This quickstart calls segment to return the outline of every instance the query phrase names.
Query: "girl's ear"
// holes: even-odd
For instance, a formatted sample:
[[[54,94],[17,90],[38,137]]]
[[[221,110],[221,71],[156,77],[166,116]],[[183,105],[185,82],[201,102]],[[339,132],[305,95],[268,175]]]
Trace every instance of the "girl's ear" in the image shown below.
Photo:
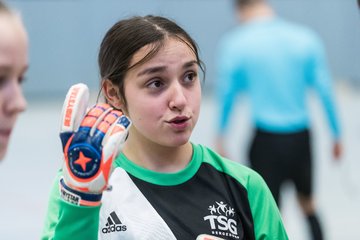
[[[119,89],[118,86],[114,85],[110,80],[107,79],[103,81],[103,93],[107,101],[107,103],[117,109],[122,109],[123,105],[123,103],[119,93]]]

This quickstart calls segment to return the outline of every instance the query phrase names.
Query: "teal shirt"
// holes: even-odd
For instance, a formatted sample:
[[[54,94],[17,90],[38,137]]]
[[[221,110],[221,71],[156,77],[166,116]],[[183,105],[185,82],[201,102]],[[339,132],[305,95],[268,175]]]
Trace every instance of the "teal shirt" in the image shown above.
[[[269,239],[288,240],[278,208],[268,188],[261,177],[251,169],[222,157],[202,145],[193,145],[193,156],[187,167],[177,173],[162,173],[151,171],[135,164],[121,154],[114,163],[116,167],[110,179],[110,183],[113,187],[112,191],[104,193],[101,207],[80,207],[65,202],[59,197],[58,182],[61,172],[55,182],[50,198],[42,239],[75,239],[79,240],[114,239],[195,239],[200,234],[227,234],[217,236],[227,239],[249,239],[264,240]],[[114,232],[110,232],[109,213],[116,214],[122,225]],[[216,203],[223,203],[223,209],[217,208],[210,209],[210,206],[217,206]],[[228,220],[228,225],[224,224]],[[117,196],[117,187],[119,191]]]
[[[218,63],[217,92],[220,104],[220,124],[219,129],[220,133],[225,132],[236,96],[240,92],[247,92],[250,99],[250,106],[252,113],[252,121],[254,126],[274,133],[290,133],[299,131],[309,127],[309,110],[307,106],[307,88],[313,88],[319,95],[329,123],[333,137],[337,139],[341,135],[335,109],[333,98],[332,80],[327,66],[324,48],[320,40],[314,32],[306,28],[290,23],[278,18],[271,18],[252,21],[236,28],[225,36],[220,43],[217,57]]]

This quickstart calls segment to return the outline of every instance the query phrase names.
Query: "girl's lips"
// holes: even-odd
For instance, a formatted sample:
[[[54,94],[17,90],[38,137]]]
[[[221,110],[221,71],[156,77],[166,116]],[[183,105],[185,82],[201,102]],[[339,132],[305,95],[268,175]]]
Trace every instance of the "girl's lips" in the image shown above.
[[[190,119],[189,117],[183,116],[178,116],[174,118],[173,118],[169,121],[167,122],[172,123],[177,123],[184,122]]]
[[[190,118],[183,116],[179,116],[174,118],[169,121],[168,122],[172,128],[173,128],[180,131],[183,130],[184,130],[188,127],[190,123],[189,120]]]
[[[1,129],[0,130],[0,135],[3,136],[10,136],[11,132],[11,130]]]
[[[0,139],[7,140],[9,139],[11,132],[11,130],[0,129]]]

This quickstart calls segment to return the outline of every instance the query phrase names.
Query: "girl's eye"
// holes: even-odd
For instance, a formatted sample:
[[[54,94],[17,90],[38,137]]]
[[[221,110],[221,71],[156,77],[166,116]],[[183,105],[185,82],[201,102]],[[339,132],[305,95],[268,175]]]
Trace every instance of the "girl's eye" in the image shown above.
[[[163,83],[162,82],[158,80],[153,80],[155,81],[151,81],[147,86],[147,87],[155,89],[159,88],[163,86]]]
[[[20,76],[18,79],[18,83],[21,84],[26,80],[26,77],[24,76]]]
[[[6,75],[1,76],[0,74],[0,88],[4,87],[7,83],[11,81]],[[17,80],[19,85],[20,84],[21,84],[27,79],[23,76],[19,76]]]
[[[7,77],[5,76],[0,76],[0,87],[1,89],[4,85],[5,87],[5,85],[7,81]]]
[[[185,81],[188,82],[192,82],[196,79],[197,75],[197,73],[195,72],[190,72],[186,74],[185,77]]]

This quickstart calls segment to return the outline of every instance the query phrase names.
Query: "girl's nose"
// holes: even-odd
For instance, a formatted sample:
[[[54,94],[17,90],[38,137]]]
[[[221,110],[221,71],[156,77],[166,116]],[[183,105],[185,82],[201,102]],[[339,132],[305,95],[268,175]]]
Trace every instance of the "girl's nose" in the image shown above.
[[[16,81],[14,81],[8,86],[7,87],[5,95],[6,99],[5,100],[5,112],[9,114],[13,114],[22,112],[26,109],[27,103],[23,95],[21,85]]]
[[[184,88],[180,83],[176,82],[171,88],[170,94],[170,98],[169,105],[170,109],[177,110],[178,110],[182,111],[186,104],[186,101],[185,90]]]

